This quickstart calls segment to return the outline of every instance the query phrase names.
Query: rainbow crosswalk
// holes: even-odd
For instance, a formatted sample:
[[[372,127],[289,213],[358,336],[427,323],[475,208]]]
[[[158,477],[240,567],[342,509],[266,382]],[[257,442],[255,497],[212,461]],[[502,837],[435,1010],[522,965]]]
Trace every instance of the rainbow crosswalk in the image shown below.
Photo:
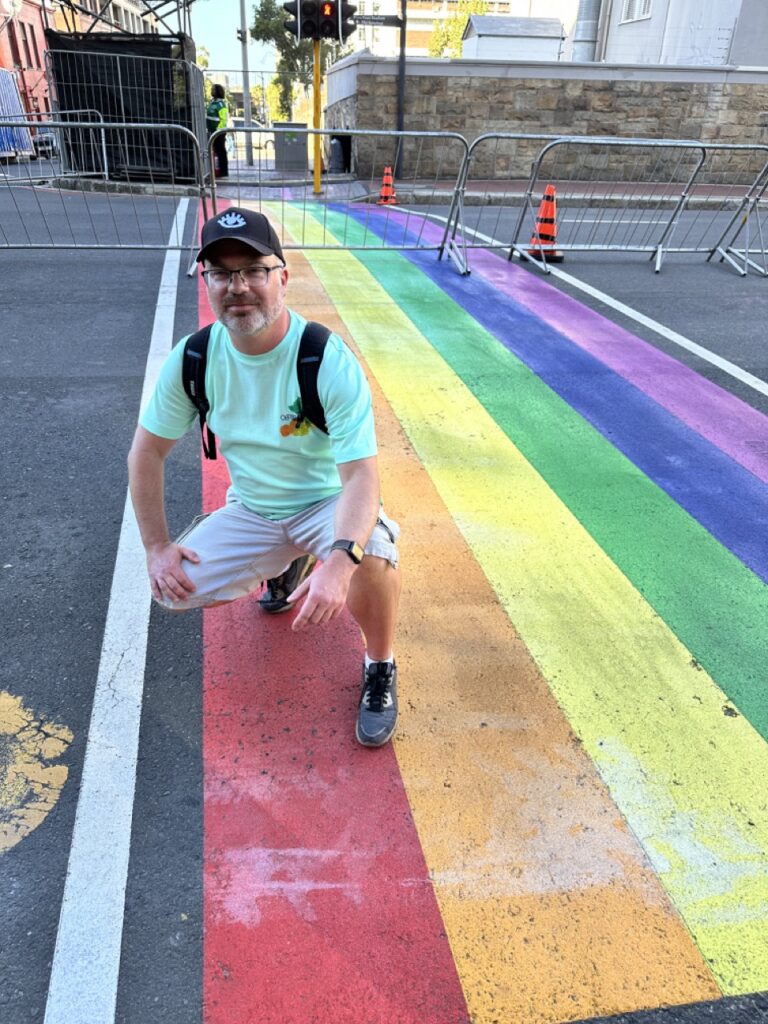
[[[768,421],[737,399],[520,268],[490,254],[476,254],[468,280],[430,253],[310,250],[291,256],[290,304],[341,332],[360,352],[374,386],[386,505],[401,523],[405,586],[398,651],[401,675],[401,725],[395,746],[374,756],[354,748],[351,733],[361,643],[349,619],[318,640],[296,642],[285,623],[256,623],[246,603],[206,613],[206,1021],[297,1021],[545,1024],[768,989],[767,624]],[[411,230],[413,219],[366,211],[364,228],[332,210],[314,230],[302,213],[280,205],[284,229],[320,243],[332,231]],[[208,476],[205,500],[216,504],[225,482]]]

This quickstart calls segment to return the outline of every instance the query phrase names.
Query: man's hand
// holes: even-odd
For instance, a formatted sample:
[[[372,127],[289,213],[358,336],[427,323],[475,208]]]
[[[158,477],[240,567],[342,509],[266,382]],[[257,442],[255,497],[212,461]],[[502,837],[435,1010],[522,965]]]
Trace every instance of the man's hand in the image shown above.
[[[187,598],[196,588],[182,568],[182,559],[198,564],[200,559],[196,552],[169,541],[152,547],[147,552],[147,564],[152,594],[159,601],[166,599],[173,601]]]
[[[308,625],[319,625],[327,623],[339,615],[345,606],[352,574],[356,568],[347,555],[342,552],[332,552],[328,559],[305,579],[303,583],[286,598],[292,604],[304,598],[304,603],[292,625],[292,631],[300,631]]]

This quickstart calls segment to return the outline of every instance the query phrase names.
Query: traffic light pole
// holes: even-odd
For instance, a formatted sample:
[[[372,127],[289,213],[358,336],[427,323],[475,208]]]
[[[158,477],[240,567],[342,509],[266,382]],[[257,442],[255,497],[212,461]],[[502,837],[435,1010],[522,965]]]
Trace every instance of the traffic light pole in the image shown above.
[[[355,29],[354,17],[357,7],[342,0],[288,0],[283,5],[283,10],[292,17],[284,23],[284,28],[299,40],[313,39],[313,191],[314,195],[320,195],[322,166],[320,125],[321,117],[321,54],[320,43],[321,39],[344,41]],[[401,0],[404,10],[406,0]]]
[[[406,61],[405,57],[407,20],[407,0],[401,0],[400,30],[398,70],[397,117],[397,130],[401,133],[404,129],[405,91],[405,81]],[[395,177],[402,177],[402,154],[400,146],[398,147],[395,169]]]
[[[320,40],[313,40],[313,126],[315,130],[320,130],[321,100],[321,75]],[[316,133],[313,137],[314,143],[314,155],[313,164],[314,176],[313,193],[318,196],[321,192],[321,137]]]
[[[241,33],[242,55],[243,83],[244,125],[249,130],[252,124],[252,118],[248,58],[248,28],[247,24],[245,0],[240,0]],[[245,139],[246,147],[246,162],[249,167],[253,166],[253,160],[252,137],[251,132],[247,130]]]

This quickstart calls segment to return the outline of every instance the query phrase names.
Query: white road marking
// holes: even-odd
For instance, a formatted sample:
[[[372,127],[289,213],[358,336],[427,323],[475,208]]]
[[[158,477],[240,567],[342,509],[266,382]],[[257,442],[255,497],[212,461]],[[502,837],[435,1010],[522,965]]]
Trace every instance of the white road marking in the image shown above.
[[[45,1024],[112,1024],[115,1014],[124,913],[150,606],[144,552],[129,495],[126,500],[112,583],[76,815],[46,1006]],[[142,408],[150,396],[163,360],[171,350],[181,252],[169,249],[165,258],[144,381]],[[184,226],[189,200],[181,199],[178,206],[169,244],[173,244]]]
[[[626,224],[642,224],[653,225],[665,223],[669,217],[652,219],[644,218],[623,218],[616,223],[615,216],[612,221],[611,214],[607,211],[605,216],[594,218],[570,217],[566,216],[557,218],[558,223],[562,222],[586,224],[604,224],[609,227],[620,226]]]
[[[679,333],[573,276],[550,264],[549,269],[552,274],[601,302],[713,365],[735,379],[764,395],[768,396],[768,383]],[[493,246],[508,249],[509,245],[480,232],[470,231],[477,238]],[[445,224],[448,219],[438,214],[421,214],[429,218]],[[415,211],[409,211],[405,208],[400,208],[404,212],[415,215]]]

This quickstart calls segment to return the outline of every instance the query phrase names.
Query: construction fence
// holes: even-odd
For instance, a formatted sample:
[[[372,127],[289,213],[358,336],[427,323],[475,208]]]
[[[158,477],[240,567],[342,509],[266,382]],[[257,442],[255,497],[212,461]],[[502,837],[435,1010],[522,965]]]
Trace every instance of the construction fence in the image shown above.
[[[607,138],[492,133],[468,143],[459,133],[309,129],[302,125],[231,127],[207,139],[199,129],[173,123],[115,121],[96,107],[86,114],[60,110],[44,127],[56,141],[53,151],[0,164],[0,248],[166,248],[175,203],[180,195],[198,199],[203,215],[227,205],[245,203],[292,224],[285,248],[416,249],[451,258],[461,273],[469,273],[474,248],[492,248],[535,263],[546,272],[552,258],[564,254],[633,254],[647,259],[658,272],[671,254],[725,261],[741,274],[768,276],[768,254],[764,239],[765,193],[768,183],[768,146],[715,145],[696,141]],[[542,201],[554,189],[556,212],[550,238],[542,228]],[[228,152],[228,177],[217,179],[214,147],[223,136]],[[39,121],[0,120],[0,128],[28,129],[33,137],[42,129]],[[321,157],[316,174],[316,139]],[[179,238],[180,249],[193,244]]]

